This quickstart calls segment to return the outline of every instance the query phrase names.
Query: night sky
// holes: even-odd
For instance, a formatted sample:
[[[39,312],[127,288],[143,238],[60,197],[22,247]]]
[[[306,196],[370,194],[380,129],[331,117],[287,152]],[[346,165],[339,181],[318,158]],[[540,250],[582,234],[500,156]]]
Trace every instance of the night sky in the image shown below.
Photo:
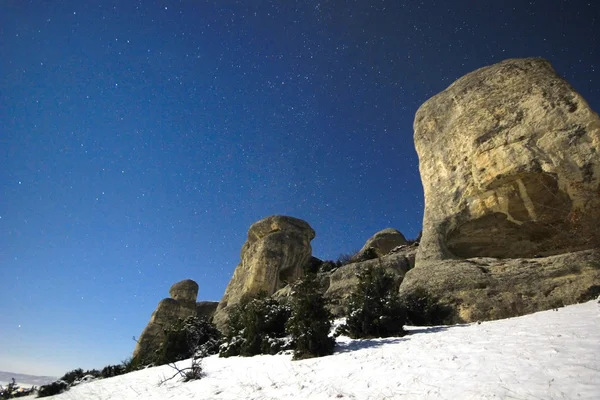
[[[286,1],[32,1],[0,0],[0,306],[0,370],[57,376],[77,367],[99,368],[128,358],[155,307],[174,282],[190,277],[200,284],[199,300],[219,300],[235,268],[249,225],[267,216],[281,213],[304,219],[316,230],[312,254],[324,260],[359,249],[373,233],[391,226],[413,239],[420,232],[424,203],[411,130],[415,112],[423,102],[469,71],[512,57],[544,56],[588,101],[594,110],[600,110],[600,1],[555,1]]]

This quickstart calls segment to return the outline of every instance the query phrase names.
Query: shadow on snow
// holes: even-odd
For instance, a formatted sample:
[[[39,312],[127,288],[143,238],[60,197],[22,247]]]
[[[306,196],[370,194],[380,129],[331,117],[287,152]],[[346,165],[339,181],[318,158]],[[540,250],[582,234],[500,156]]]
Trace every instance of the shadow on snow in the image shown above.
[[[335,353],[344,353],[364,349],[375,348],[390,344],[396,344],[409,339],[411,335],[418,334],[436,333],[445,331],[451,328],[466,327],[471,324],[456,324],[458,325],[444,326],[412,326],[407,329],[407,334],[402,337],[376,338],[364,339],[357,339],[346,341],[336,341]]]
[[[399,343],[406,340],[408,337],[393,337],[389,338],[362,339],[347,341],[349,342],[336,342],[335,353],[344,353],[363,349],[367,349],[380,347],[384,345],[394,344]]]

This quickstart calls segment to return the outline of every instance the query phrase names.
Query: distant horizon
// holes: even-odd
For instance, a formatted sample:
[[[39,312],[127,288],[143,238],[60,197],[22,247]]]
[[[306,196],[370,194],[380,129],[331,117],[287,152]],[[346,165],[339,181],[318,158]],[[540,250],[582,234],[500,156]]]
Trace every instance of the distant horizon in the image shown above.
[[[33,375],[15,372],[8,371],[4,371],[0,370],[0,385],[5,386],[9,383],[11,383],[13,378],[15,379],[15,383],[21,387],[28,386],[37,386],[49,383],[57,379],[63,375],[55,376],[37,375]]]

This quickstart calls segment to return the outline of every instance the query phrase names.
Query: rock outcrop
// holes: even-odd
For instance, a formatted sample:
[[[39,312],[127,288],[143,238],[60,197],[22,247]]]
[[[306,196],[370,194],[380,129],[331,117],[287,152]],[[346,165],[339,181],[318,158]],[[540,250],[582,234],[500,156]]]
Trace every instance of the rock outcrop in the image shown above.
[[[414,125],[414,135],[425,196],[424,228],[418,259],[433,259],[481,257],[511,258],[550,255],[591,248],[592,235],[597,240],[597,226],[600,219],[600,119],[572,87],[555,73],[549,62],[542,59],[511,59],[473,72],[459,79],[448,88],[422,105],[417,112]]]
[[[400,288],[400,297],[409,297],[423,289],[440,304],[445,306],[450,311],[443,322],[448,324],[508,318],[595,299],[600,293],[600,250],[588,250],[534,259],[517,258],[513,259],[483,258],[474,258],[462,260],[443,260],[432,264],[418,265],[405,276]]]
[[[311,259],[312,251],[310,243],[315,236],[314,230],[304,221],[296,218],[284,216],[271,216],[254,223],[248,231],[248,238],[241,249],[241,263],[237,266],[214,315],[213,321],[218,328],[223,331],[226,325],[228,308],[238,303],[246,295],[252,296],[262,292],[271,295],[288,284],[301,277],[303,272],[303,266]]]
[[[422,105],[417,112],[414,125],[416,146],[425,196],[424,226],[415,268],[408,273],[399,291],[405,296],[421,287],[455,308],[461,320],[492,319],[545,309],[554,304],[574,302],[599,283],[600,275],[595,259],[600,243],[600,147],[600,118],[568,83],[556,74],[548,61],[532,58],[508,60],[470,73]],[[510,298],[520,297],[530,299],[531,288],[539,290],[534,301],[524,308],[512,308]],[[483,262],[489,264],[486,272],[474,265]],[[534,284],[528,290],[521,279]],[[491,262],[489,258],[506,260]]]
[[[152,315],[149,322],[138,339],[136,347],[133,353],[133,357],[142,361],[151,358],[164,339],[164,329],[175,323],[180,319],[184,319],[190,316],[202,316],[211,318],[218,304],[217,302],[196,302],[199,287],[197,283],[192,280],[183,280],[171,286],[169,292],[171,297],[161,300]]]
[[[169,291],[170,297],[175,300],[179,301],[183,303],[196,301],[199,288],[198,284],[192,280],[187,279],[179,282],[172,285]]]
[[[404,246],[393,252],[389,251],[380,258],[359,262],[351,263],[340,267],[330,273],[320,274],[320,279],[326,282],[323,286],[327,288],[324,294],[330,310],[334,316],[339,317],[345,316],[348,304],[348,298],[355,289],[358,283],[357,274],[362,270],[368,267],[383,268],[394,277],[397,283],[401,282],[407,272],[414,266],[415,254],[417,250],[416,245]]]
[[[358,253],[359,254],[366,253],[367,249],[372,248],[377,256],[378,258],[388,254],[393,249],[399,246],[408,244],[408,242],[402,233],[395,229],[391,228],[387,228],[378,232],[368,239],[365,244]]]

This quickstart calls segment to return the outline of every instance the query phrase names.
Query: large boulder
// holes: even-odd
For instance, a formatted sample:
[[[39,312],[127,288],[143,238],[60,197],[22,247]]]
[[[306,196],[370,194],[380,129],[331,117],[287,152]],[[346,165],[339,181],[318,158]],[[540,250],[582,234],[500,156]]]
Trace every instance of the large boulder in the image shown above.
[[[459,79],[449,87],[423,104],[417,112],[414,124],[414,136],[425,197],[424,228],[417,258],[437,260],[452,258],[487,257],[507,258],[543,256],[590,248],[598,244],[598,223],[600,219],[600,118],[568,83],[556,74],[548,61],[542,59],[509,59],[475,71]]]
[[[399,246],[408,244],[408,242],[402,233],[395,229],[391,228],[387,228],[378,232],[368,239],[365,244],[357,254],[363,254],[368,251],[371,247],[378,258],[388,254],[393,249]]]
[[[414,124],[414,135],[425,196],[424,226],[415,268],[408,273],[400,289],[402,295],[409,295],[420,287],[454,305],[476,292],[467,284],[469,273],[463,273],[465,262],[452,260],[479,258],[507,259],[505,264],[495,263],[488,276],[505,283],[496,285],[496,289],[505,294],[493,298],[504,303],[495,307],[510,308],[502,298],[523,295],[524,286],[516,284],[528,268],[539,280],[536,286],[541,289],[556,284],[555,276],[570,277],[569,295],[563,290],[543,291],[553,295],[547,302],[537,301],[535,306],[514,310],[513,315],[547,308],[550,303],[572,303],[598,283],[598,272],[590,262],[598,253],[582,256],[586,250],[599,248],[600,242],[600,138],[600,118],[568,83],[556,74],[549,62],[543,59],[529,58],[508,60],[475,71],[459,79],[449,87],[423,104],[417,112]],[[462,320],[491,319],[511,315],[473,307],[473,311],[457,313]],[[520,273],[504,273],[501,265],[512,265],[508,259],[545,257],[548,262],[518,261],[522,268],[509,268]],[[572,253],[557,259],[549,256]],[[461,283],[456,281],[457,276],[465,276]],[[573,261],[563,263],[564,257]],[[482,297],[486,292],[478,289]]]
[[[199,287],[197,283],[192,280],[184,280],[172,285],[169,291],[171,297],[161,300],[156,309],[152,314],[149,322],[138,339],[136,347],[133,353],[133,357],[142,362],[151,359],[157,349],[165,338],[164,330],[175,323],[188,317],[194,316],[211,318],[218,304],[217,302],[196,302]]]
[[[226,325],[229,308],[240,302],[243,296],[254,296],[261,292],[271,295],[288,284],[296,280],[302,276],[304,266],[311,259],[312,251],[310,243],[315,236],[314,230],[304,221],[296,218],[285,216],[271,216],[254,223],[248,231],[248,238],[241,249],[241,263],[237,266],[215,313],[213,321],[219,329],[223,331]]]
[[[194,302],[196,301],[199,288],[198,284],[195,281],[187,279],[179,282],[172,285],[169,291],[170,296],[172,299],[184,302]]]

